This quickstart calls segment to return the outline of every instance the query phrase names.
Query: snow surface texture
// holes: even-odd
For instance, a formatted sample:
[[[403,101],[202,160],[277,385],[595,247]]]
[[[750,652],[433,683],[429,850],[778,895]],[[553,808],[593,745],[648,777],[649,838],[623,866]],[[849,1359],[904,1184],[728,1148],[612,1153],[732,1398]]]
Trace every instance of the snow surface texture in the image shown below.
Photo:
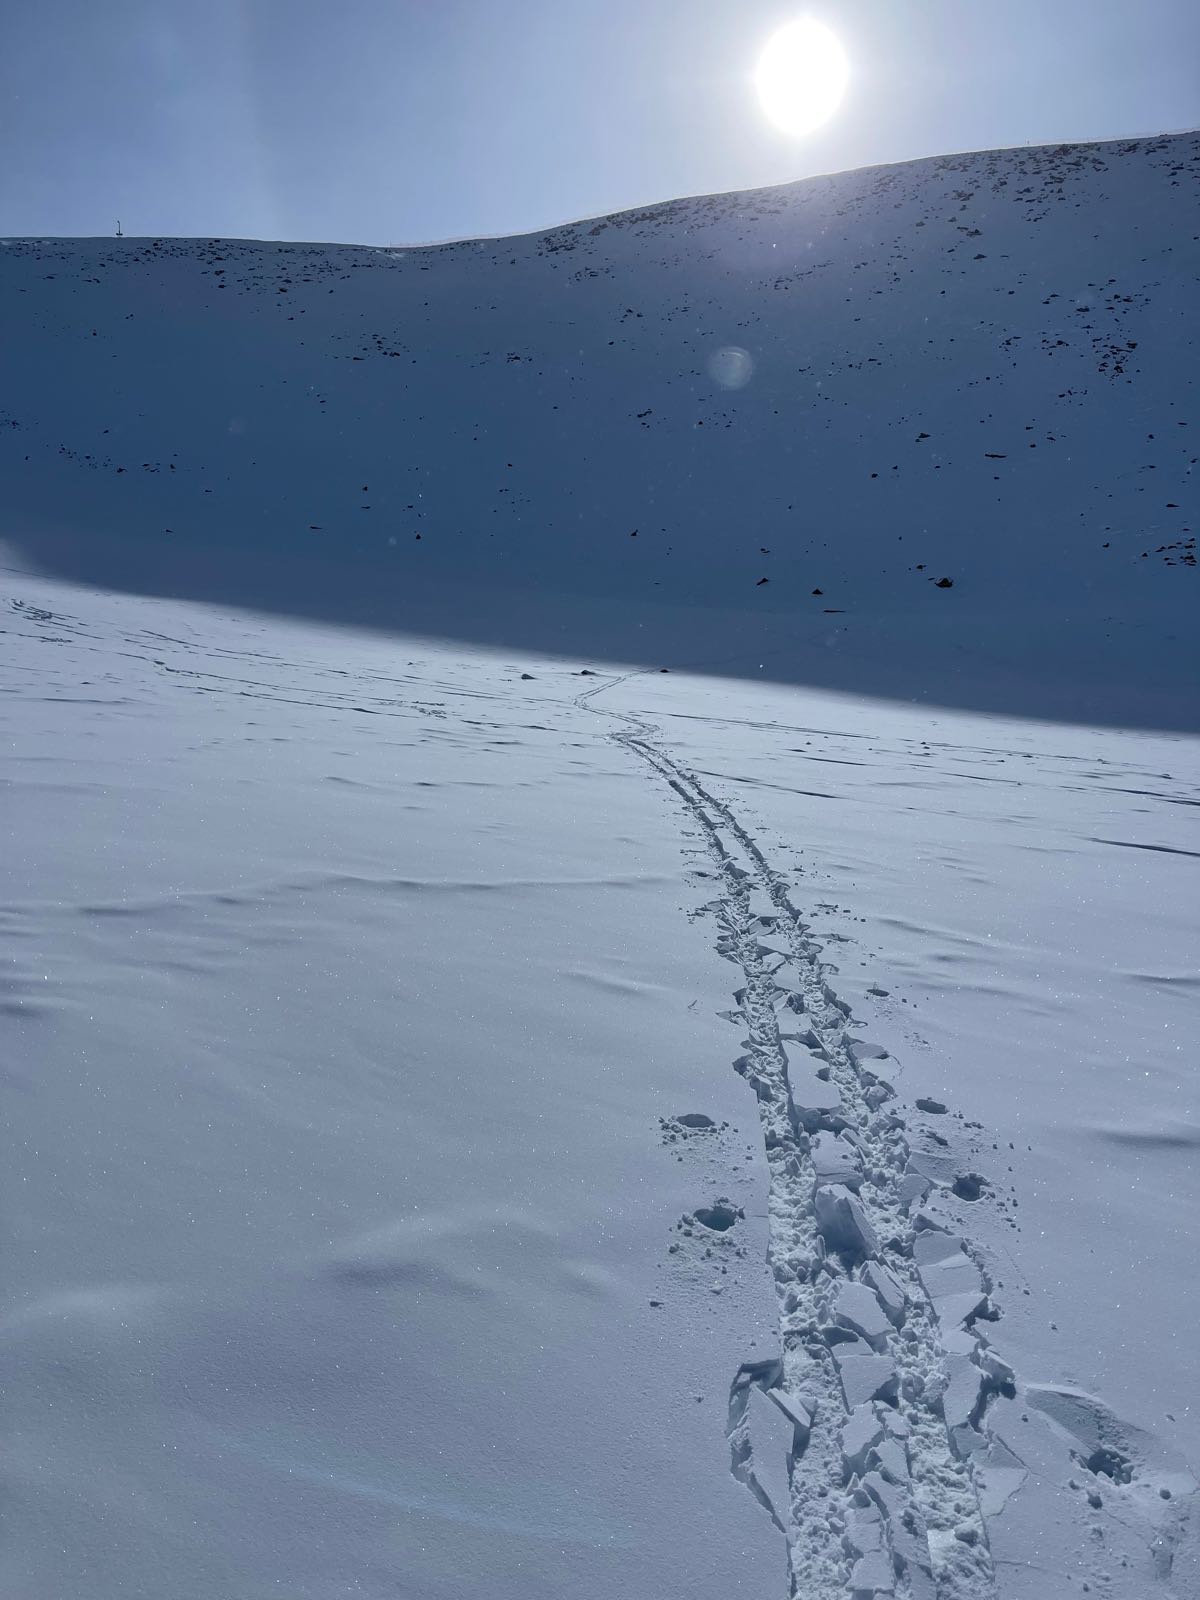
[[[524,239],[414,251],[159,241],[11,242],[0,254],[6,359],[25,363],[0,423],[7,560],[0,589],[9,846],[0,862],[5,1302],[0,1321],[6,1513],[0,1588],[21,1600],[328,1600],[329,1595],[844,1600],[1193,1600],[1200,1591],[1195,1329],[1197,887],[1193,509],[1195,138],[968,156],[657,208]]]
[[[527,237],[404,250],[212,240],[10,240],[0,254],[4,370],[22,374],[0,400],[0,473],[8,539],[43,570],[136,588],[378,621],[480,642],[673,665],[704,656],[718,628],[733,670],[937,703],[1118,724],[1196,727],[1195,482],[1199,308],[1195,288],[1200,139],[1187,136],[963,155],[658,206]]]
[[[1190,1600],[1197,1588],[1194,1371],[1197,1100],[1194,1055],[1197,751],[1190,737],[1008,721],[682,674],[591,675],[576,662],[489,654],[8,578],[3,629],[12,847],[3,858],[6,1288],[0,1355],[6,1401],[4,1594],[25,1597],[429,1595],[788,1595],[821,1597],[1033,1600],[1057,1593]]]

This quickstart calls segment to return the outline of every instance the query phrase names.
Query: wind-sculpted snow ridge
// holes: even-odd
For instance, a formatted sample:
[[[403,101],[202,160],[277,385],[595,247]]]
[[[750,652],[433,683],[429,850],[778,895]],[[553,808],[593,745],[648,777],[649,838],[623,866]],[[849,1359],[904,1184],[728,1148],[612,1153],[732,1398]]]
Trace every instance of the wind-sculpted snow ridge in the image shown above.
[[[997,1600],[1042,1594],[1047,1569],[1028,1558],[1039,1539],[1024,1515],[1013,1517],[1020,1557],[997,1554],[992,1526],[1027,1485],[1063,1550],[1094,1592],[1115,1598],[1190,1592],[1169,1587],[1176,1548],[1195,1535],[1189,1521],[1196,1485],[1192,1477],[1088,1395],[1020,1382],[984,1332],[1000,1315],[982,1253],[937,1213],[936,1190],[953,1187],[959,1198],[979,1198],[978,1176],[958,1174],[937,1132],[920,1148],[887,1075],[888,1051],[854,1034],[850,1010],[830,986],[820,947],[794,904],[788,883],[734,812],[666,751],[640,717],[612,712],[629,724],[612,735],[667,783],[693,824],[719,892],[699,909],[716,923],[718,952],[741,972],[730,1020],[746,1031],[735,1069],[755,1091],[769,1174],[768,1258],[780,1310],[780,1353],[742,1365],[731,1384],[728,1428],[732,1469],[788,1539],[791,1600]],[[755,1453],[756,1392],[790,1423],[789,1504],[774,1504]],[[1075,1538],[1056,1523],[1063,1509],[1046,1489],[1055,1472],[1065,1481]],[[926,1121],[944,1114],[946,1106],[925,1100]],[[589,704],[610,682],[578,697]]]

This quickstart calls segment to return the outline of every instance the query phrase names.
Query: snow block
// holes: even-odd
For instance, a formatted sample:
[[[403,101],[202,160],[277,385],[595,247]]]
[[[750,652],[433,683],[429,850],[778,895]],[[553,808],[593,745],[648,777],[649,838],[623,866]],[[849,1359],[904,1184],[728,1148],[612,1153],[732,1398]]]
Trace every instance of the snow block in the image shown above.
[[[986,1375],[996,1383],[1002,1385],[1010,1385],[1016,1382],[1013,1368],[989,1345],[984,1341],[979,1341],[977,1345],[976,1358]]]
[[[869,1062],[874,1062],[889,1059],[889,1053],[885,1048],[875,1043],[859,1038],[847,1039],[847,1050],[856,1066],[860,1067]]]
[[[769,1403],[766,1392],[755,1385],[750,1391],[747,1421],[751,1451],[746,1467],[768,1500],[780,1528],[786,1528],[790,1519],[790,1494],[788,1462],[793,1449],[794,1429],[778,1407]]]
[[[962,1240],[953,1234],[929,1231],[917,1235],[914,1245],[914,1255],[921,1280],[934,1305],[939,1321],[947,1327],[957,1326],[983,1308],[986,1303],[986,1289],[980,1269],[962,1248]]]
[[[862,1279],[875,1293],[890,1321],[897,1327],[903,1321],[906,1302],[906,1294],[901,1282],[891,1270],[881,1262],[869,1261],[863,1266],[861,1274]]]
[[[862,1182],[861,1159],[853,1144],[847,1138],[822,1131],[813,1141],[812,1156],[818,1185],[842,1185],[856,1191]]]
[[[847,1514],[843,1542],[847,1554],[857,1558],[865,1557],[887,1549],[881,1512],[876,1502],[860,1490]]]
[[[852,1570],[850,1580],[850,1600],[890,1600],[895,1593],[895,1574],[890,1560],[883,1552],[875,1552],[858,1560]]]
[[[795,1129],[815,1132],[822,1118],[841,1112],[842,1104],[840,1091],[835,1084],[818,1077],[816,1062],[802,1060],[789,1064],[788,1077],[790,1118]]]
[[[882,1350],[886,1345],[888,1335],[892,1332],[892,1325],[875,1293],[867,1283],[850,1281],[842,1284],[837,1293],[834,1309],[835,1321],[861,1337],[876,1350]]]
[[[922,1202],[930,1191],[932,1186],[928,1179],[915,1172],[906,1172],[899,1182],[898,1196],[901,1206],[907,1211],[911,1211],[913,1205]]]
[[[894,1553],[903,1563],[911,1600],[938,1600],[930,1559],[927,1534],[923,1522],[907,1491],[889,1483],[879,1473],[870,1473],[862,1481],[862,1486],[878,1506],[889,1530]]]
[[[946,1364],[949,1381],[942,1400],[943,1415],[949,1428],[969,1423],[980,1396],[984,1375],[969,1357],[959,1355],[947,1357]]]
[[[937,1226],[921,1233],[915,1238],[913,1246],[913,1257],[919,1268],[951,1257],[962,1250],[963,1239]]]
[[[954,1157],[941,1152],[921,1151],[912,1151],[909,1156],[905,1168],[906,1174],[916,1174],[934,1185],[946,1187],[953,1183],[958,1168]]]
[[[1027,1469],[1014,1453],[999,1440],[993,1439],[988,1442],[986,1453],[977,1456],[974,1463],[974,1473],[979,1492],[980,1509],[985,1519],[1000,1517],[1009,1499],[1023,1487],[1028,1477]]]
[[[829,1248],[859,1256],[876,1256],[879,1250],[878,1238],[858,1198],[843,1185],[822,1185],[815,1190],[814,1201],[817,1225]]]
[[[906,1418],[899,1412],[890,1408],[884,1408],[882,1419],[887,1430],[891,1435],[899,1439],[907,1439],[911,1433],[911,1427]]]
[[[895,1365],[889,1357],[872,1352],[864,1345],[856,1341],[832,1346],[832,1353],[842,1385],[847,1410],[852,1410],[876,1398],[888,1400],[896,1398],[898,1380]]]
[[[843,1470],[848,1478],[853,1475],[863,1475],[872,1464],[872,1455],[875,1449],[884,1439],[885,1431],[883,1425],[869,1404],[855,1409],[845,1423],[842,1434],[841,1445]]]
[[[800,1451],[807,1445],[815,1419],[817,1408],[815,1400],[802,1396],[790,1395],[778,1388],[771,1388],[764,1391],[768,1397],[792,1424],[794,1432],[794,1450]]]
[[[909,1466],[905,1449],[899,1440],[890,1437],[884,1439],[877,1447],[875,1453],[880,1471],[885,1478],[892,1483],[899,1484],[906,1482],[909,1477]]]

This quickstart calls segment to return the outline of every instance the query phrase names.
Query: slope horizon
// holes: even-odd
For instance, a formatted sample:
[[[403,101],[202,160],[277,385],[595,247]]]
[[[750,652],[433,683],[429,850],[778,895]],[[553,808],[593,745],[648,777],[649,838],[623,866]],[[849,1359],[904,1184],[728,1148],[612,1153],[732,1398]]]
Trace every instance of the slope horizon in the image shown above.
[[[565,215],[528,228],[490,233],[467,233],[410,240],[328,239],[300,235],[244,234],[213,235],[202,230],[194,233],[122,232],[121,237],[143,242],[155,239],[194,243],[214,239],[228,243],[309,245],[394,250],[421,250],[448,246],[528,240],[559,229],[603,221],[615,221],[630,214],[697,200],[714,200],[786,190],[815,181],[913,167],[959,157],[1064,151],[1200,135],[1200,123],[1172,128],[1158,128],[1094,138],[1040,139],[1014,144],[957,147],[921,155],[832,167],[796,178],[742,187],[686,190],[665,195],[652,196],[607,210]],[[13,242],[89,242],[110,239],[116,235],[44,232],[33,234],[12,233],[4,237]]]

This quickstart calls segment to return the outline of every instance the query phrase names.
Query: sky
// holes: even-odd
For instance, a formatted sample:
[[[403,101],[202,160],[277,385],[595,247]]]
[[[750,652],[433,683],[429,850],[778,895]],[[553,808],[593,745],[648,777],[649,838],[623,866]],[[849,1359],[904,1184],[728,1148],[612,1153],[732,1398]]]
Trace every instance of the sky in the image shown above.
[[[1192,0],[834,0],[811,5],[735,0],[110,0],[0,0],[0,231],[7,236],[112,234],[119,218],[126,234],[278,238],[393,244],[517,232],[682,195],[784,182],[813,174],[968,149],[1110,138],[1194,127],[1200,122],[1200,7]],[[848,93],[828,124],[801,140],[780,132],[763,117],[752,82],[761,47],[780,26],[808,14],[836,31],[852,64]]]

